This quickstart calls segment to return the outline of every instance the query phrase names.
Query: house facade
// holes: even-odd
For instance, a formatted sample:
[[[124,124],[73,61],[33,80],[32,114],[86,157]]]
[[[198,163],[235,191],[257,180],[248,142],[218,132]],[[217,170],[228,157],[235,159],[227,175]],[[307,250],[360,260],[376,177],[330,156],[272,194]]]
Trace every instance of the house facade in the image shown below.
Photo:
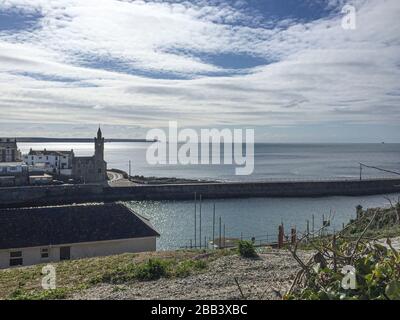
[[[0,210],[0,268],[5,268],[66,260],[127,253],[156,251],[156,239],[159,235],[153,228],[148,220],[132,211],[124,205],[117,203],[105,204],[77,205],[56,207],[11,209]]]
[[[72,175],[72,164],[74,156],[73,150],[67,151],[54,151],[43,149],[45,150],[32,150],[31,148],[28,154],[23,155],[23,161],[30,166],[32,171],[40,171],[48,173],[52,173],[66,175]]]
[[[72,164],[72,175],[74,179],[83,183],[102,183],[107,181],[107,164],[104,158],[104,139],[102,135],[101,129],[99,128],[97,133],[97,137],[94,138],[95,152],[93,156],[89,157],[74,157]]]
[[[0,138],[0,162],[16,162],[21,161],[21,154],[17,146],[17,140],[14,138]]]

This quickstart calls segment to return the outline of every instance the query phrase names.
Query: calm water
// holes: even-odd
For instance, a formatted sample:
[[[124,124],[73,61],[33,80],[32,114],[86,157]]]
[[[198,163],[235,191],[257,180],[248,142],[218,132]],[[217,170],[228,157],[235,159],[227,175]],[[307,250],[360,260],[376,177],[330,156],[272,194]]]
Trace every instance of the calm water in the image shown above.
[[[331,213],[332,229],[341,230],[342,223],[346,223],[355,216],[355,207],[360,203],[364,208],[384,206],[388,205],[388,201],[381,196],[362,197],[297,198],[281,199],[277,198],[269,199],[256,198],[250,199],[238,199],[203,201],[202,206],[202,243],[205,236],[212,239],[212,228],[213,206],[215,202],[217,222],[221,215],[222,223],[226,225],[226,236],[240,238],[241,234],[246,238],[254,237],[258,240],[265,240],[267,236],[276,242],[278,225],[283,221],[286,232],[290,232],[290,226],[296,226],[299,232],[306,231],[306,220],[310,220],[310,226],[314,214],[316,230],[322,226],[322,216],[328,217]],[[151,202],[133,202],[129,204],[133,209],[149,218],[161,235],[158,241],[158,248],[162,250],[167,249],[173,249],[190,244],[190,239],[194,240],[194,201],[153,201]],[[197,228],[199,224],[198,216],[199,207],[197,207]],[[390,195],[395,200],[400,195]],[[218,237],[218,222],[216,228],[216,237]],[[200,232],[197,231],[197,238]]]
[[[116,168],[128,171],[128,161],[132,160],[132,175],[155,176],[202,179],[213,179],[233,181],[241,180],[248,181],[271,179],[305,179],[336,178],[357,178],[359,174],[359,161],[368,165],[382,167],[389,170],[400,171],[400,144],[255,144],[255,169],[253,174],[249,176],[235,176],[235,167],[231,165],[162,165],[154,166],[146,163],[146,150],[150,143],[108,143],[105,148],[105,155],[109,168]],[[46,149],[65,150],[74,149],[76,155],[93,155],[93,143],[80,143],[76,144],[52,143],[43,144],[33,143],[19,143],[22,152],[28,152],[30,147],[37,149]],[[364,169],[364,176],[381,177],[390,175],[370,169]]]
[[[151,166],[146,163],[146,148],[150,145],[145,143],[106,143],[106,158],[109,168],[117,168],[128,171],[128,161],[132,160],[132,174],[148,176],[213,179],[233,181],[241,180],[292,179],[356,178],[359,174],[359,162],[400,172],[400,144],[255,144],[255,170],[252,176],[234,176],[234,166]],[[202,243],[205,236],[210,238],[212,234],[212,207],[215,202],[217,219],[221,216],[226,226],[226,236],[239,238],[242,233],[245,238],[265,239],[267,235],[276,234],[278,225],[283,221],[287,230],[292,226],[297,226],[298,230],[305,230],[307,219],[311,220],[315,215],[315,229],[321,225],[323,215],[328,216],[330,211],[334,217],[332,227],[338,229],[355,214],[355,206],[361,203],[365,208],[387,205],[388,201],[382,196],[370,196],[366,197],[348,197],[272,199],[235,199],[211,201],[202,201]],[[149,217],[161,235],[157,245],[160,250],[172,249],[189,244],[190,239],[194,239],[194,203],[190,201],[165,201],[161,202],[131,202],[130,204],[137,212]],[[22,152],[28,152],[30,147],[37,149],[74,150],[76,155],[93,155],[93,144],[89,143],[70,144],[52,143],[41,144],[35,143],[24,144],[19,143]],[[365,168],[364,175],[371,177],[390,177],[391,175]],[[398,194],[390,197],[397,198]]]

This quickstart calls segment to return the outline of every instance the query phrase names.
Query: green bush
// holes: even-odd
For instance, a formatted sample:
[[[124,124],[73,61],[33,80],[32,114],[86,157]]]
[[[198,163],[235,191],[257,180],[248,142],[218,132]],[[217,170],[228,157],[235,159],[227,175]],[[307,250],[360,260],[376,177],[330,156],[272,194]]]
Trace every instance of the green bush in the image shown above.
[[[354,264],[356,272],[356,279],[357,285],[356,289],[348,290],[342,288],[341,282],[344,276],[341,272],[341,265],[336,271],[328,267],[317,269],[312,268],[310,273],[306,278],[304,285],[293,293],[285,296],[284,299],[317,300],[400,300],[400,255],[394,250],[390,249],[378,244],[372,245],[364,245],[359,249],[360,254],[355,257]]]
[[[238,244],[238,249],[240,256],[247,258],[254,258],[258,256],[255,250],[254,244],[250,241],[239,241]]]
[[[178,277],[182,278],[187,277],[193,272],[191,271],[196,271],[203,270],[207,268],[207,264],[206,261],[202,260],[185,260],[178,264],[175,271],[175,276]]]
[[[131,264],[96,276],[89,280],[89,285],[95,285],[101,283],[123,284],[137,280],[142,281],[146,281],[157,280],[163,277],[179,277],[181,278],[189,276],[194,271],[198,271],[207,268],[207,262],[203,260],[184,260],[179,262],[173,259],[166,260],[158,259],[149,259],[147,262],[139,264]]]
[[[160,259],[149,259],[148,262],[141,265],[136,269],[136,278],[140,280],[145,280],[147,281],[161,279],[159,278],[163,277],[167,276],[167,268],[168,264],[167,262]]]

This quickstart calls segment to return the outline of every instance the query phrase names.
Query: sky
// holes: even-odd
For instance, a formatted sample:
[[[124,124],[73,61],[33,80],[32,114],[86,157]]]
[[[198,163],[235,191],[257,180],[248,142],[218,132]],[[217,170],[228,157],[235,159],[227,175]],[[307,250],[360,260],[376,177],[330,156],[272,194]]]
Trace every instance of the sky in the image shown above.
[[[169,121],[178,121],[180,128],[253,128],[258,142],[400,142],[400,0],[193,0],[151,0],[147,1],[117,0],[0,0],[0,136],[92,137],[100,123],[107,138],[144,138],[149,129],[166,127]],[[347,30],[342,27],[342,9],[347,3],[356,7],[356,30]]]

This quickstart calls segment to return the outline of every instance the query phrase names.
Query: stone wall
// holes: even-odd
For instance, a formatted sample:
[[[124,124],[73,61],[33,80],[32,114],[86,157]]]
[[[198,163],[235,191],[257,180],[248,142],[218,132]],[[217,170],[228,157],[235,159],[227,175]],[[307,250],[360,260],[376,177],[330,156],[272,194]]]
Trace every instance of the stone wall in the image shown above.
[[[129,187],[106,187],[102,185],[47,186],[8,188],[0,188],[0,207],[35,206],[103,201],[144,200],[184,200],[193,199],[194,193],[201,194],[204,199],[221,198],[279,197],[311,197],[334,196],[355,196],[381,194],[400,193],[400,179],[384,179],[380,180],[327,181],[285,182],[236,183],[183,184],[179,185],[149,185]]]

